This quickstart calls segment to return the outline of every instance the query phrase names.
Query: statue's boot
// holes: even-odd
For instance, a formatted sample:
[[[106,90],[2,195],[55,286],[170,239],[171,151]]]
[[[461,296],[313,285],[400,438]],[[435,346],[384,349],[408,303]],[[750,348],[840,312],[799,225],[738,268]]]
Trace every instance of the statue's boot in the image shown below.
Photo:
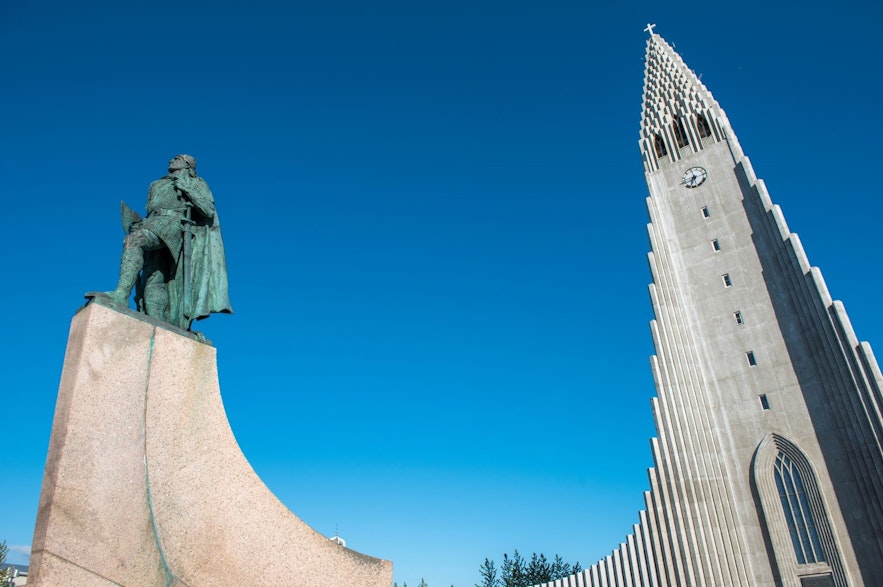
[[[129,297],[143,265],[143,251],[138,247],[126,247],[123,252],[121,260],[119,281],[117,286],[114,290],[104,293],[115,305],[126,307],[129,305]]]
[[[168,289],[162,279],[162,274],[157,273],[156,275],[159,279],[154,278],[148,280],[144,288],[144,307],[147,315],[152,316],[164,321],[168,321],[167,311],[169,303]]]

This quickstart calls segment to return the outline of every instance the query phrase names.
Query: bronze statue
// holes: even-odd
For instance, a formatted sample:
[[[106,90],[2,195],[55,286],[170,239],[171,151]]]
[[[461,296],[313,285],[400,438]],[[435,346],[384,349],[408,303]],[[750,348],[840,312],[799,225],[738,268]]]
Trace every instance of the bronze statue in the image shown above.
[[[87,298],[102,297],[119,306],[128,307],[133,286],[136,292],[135,299],[139,311],[188,331],[193,321],[207,317],[212,313],[232,313],[228,296],[226,264],[219,222],[211,192],[206,182],[196,174],[196,161],[192,156],[181,154],[169,161],[169,174],[151,183],[148,193],[147,216],[143,219],[122,202],[123,227],[126,234],[121,261],[119,281],[115,290],[108,292],[89,292]]]

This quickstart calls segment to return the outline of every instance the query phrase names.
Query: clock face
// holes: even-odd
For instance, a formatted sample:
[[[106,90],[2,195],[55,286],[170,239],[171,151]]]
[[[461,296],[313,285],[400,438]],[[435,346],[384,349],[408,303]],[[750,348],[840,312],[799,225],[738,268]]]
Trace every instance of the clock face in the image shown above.
[[[682,179],[683,185],[688,188],[695,188],[702,184],[707,179],[707,171],[701,167],[692,167],[685,172]]]

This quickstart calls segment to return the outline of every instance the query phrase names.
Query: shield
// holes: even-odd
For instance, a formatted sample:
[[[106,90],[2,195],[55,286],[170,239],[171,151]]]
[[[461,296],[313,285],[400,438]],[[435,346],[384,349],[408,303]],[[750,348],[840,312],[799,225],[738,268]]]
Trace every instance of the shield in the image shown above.
[[[142,218],[140,214],[128,207],[124,201],[121,201],[121,214],[122,226],[125,234],[129,233],[133,224],[140,222]]]

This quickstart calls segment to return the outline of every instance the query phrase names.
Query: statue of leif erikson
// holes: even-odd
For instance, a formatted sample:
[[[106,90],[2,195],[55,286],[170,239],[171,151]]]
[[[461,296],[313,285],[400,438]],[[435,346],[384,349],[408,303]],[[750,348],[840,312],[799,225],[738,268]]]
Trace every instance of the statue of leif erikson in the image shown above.
[[[148,190],[147,213],[145,219],[122,203],[122,218],[125,237],[118,285],[113,291],[86,293],[87,298],[103,298],[120,307],[128,307],[133,287],[138,311],[188,331],[193,321],[207,317],[212,313],[232,313],[228,292],[225,257],[218,218],[212,194],[207,184],[196,172],[196,161],[192,156],[181,154],[169,161],[169,174],[151,183]]]

